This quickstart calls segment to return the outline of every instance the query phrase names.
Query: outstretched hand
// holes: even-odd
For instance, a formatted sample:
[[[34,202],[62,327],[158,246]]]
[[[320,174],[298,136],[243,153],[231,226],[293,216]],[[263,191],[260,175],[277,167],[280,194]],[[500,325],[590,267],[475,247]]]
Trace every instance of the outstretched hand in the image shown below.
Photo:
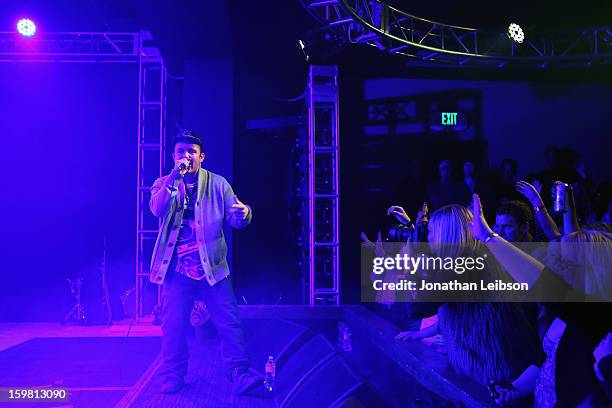
[[[242,220],[244,220],[248,217],[249,213],[249,207],[247,206],[239,200],[237,196],[235,198],[236,203],[232,205],[231,210],[234,215],[235,216]]]
[[[480,198],[477,194],[473,194],[473,217],[472,221],[468,222],[468,226],[473,236],[477,240],[484,241],[485,239],[492,235],[493,231],[492,230],[485,219]]]
[[[541,190],[541,185],[536,179],[533,185],[525,181],[520,181],[516,183],[515,187],[517,191],[528,199],[532,206],[537,207],[543,205],[543,201],[540,195],[538,190],[535,185],[537,183]]]
[[[411,220],[410,218],[404,209],[400,206],[392,206],[387,210],[387,215],[391,215],[395,216],[396,219],[404,225],[406,225],[410,224]]]
[[[402,341],[404,342],[409,341],[413,341],[422,339],[424,337],[421,333],[420,331],[402,331],[396,335],[394,339],[397,341]]]
[[[501,405],[511,405],[521,397],[518,390],[512,386],[509,388],[502,387],[499,385],[495,385],[495,390],[498,394],[498,396],[495,400],[496,404]]]

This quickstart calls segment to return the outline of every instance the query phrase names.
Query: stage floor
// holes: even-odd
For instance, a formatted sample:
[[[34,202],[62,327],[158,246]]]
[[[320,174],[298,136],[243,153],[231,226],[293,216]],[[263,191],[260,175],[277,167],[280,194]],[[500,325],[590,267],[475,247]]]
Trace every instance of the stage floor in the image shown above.
[[[101,407],[275,407],[279,402],[264,396],[262,391],[254,396],[237,396],[232,393],[232,385],[225,379],[218,340],[209,332],[201,330],[189,338],[191,354],[187,386],[176,395],[164,395],[159,392],[160,380],[156,373],[160,363],[161,328],[150,324],[134,324],[131,319],[117,322],[110,326],[64,326],[53,323],[0,323],[0,387],[66,387],[71,394],[70,403],[52,404],[35,404],[9,403],[11,407],[35,406],[96,408]],[[384,403],[376,407],[437,406],[450,403],[470,407],[489,407],[494,405],[482,387],[451,372],[445,357],[422,343],[399,343],[393,340],[399,329],[362,306],[241,306],[239,310],[248,342],[268,322],[279,319],[300,324],[314,334],[321,334],[332,344],[336,341],[338,321],[343,320],[352,327],[352,351],[335,350],[348,363],[371,392],[384,398]],[[263,369],[263,363],[254,362],[254,368]]]
[[[145,325],[133,325],[130,330],[130,319],[107,326],[66,326],[50,323],[0,323],[0,387],[67,387],[70,394],[70,403],[54,404],[46,403],[41,406],[69,407],[198,407],[274,407],[273,401],[262,397],[233,395],[231,384],[225,379],[218,340],[190,338],[190,371],[186,380],[187,386],[176,395],[164,395],[159,392],[160,379],[156,374],[160,362],[158,354],[161,343],[161,330],[159,326]],[[42,404],[10,403],[12,407],[40,406]]]

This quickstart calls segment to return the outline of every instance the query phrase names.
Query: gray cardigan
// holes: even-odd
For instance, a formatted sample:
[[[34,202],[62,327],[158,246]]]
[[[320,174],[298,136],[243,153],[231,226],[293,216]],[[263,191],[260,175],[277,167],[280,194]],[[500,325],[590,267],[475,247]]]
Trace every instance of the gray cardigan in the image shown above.
[[[252,211],[250,207],[248,216],[245,220],[239,219],[230,211],[232,205],[236,203],[236,197],[230,185],[224,177],[200,168],[198,175],[198,188],[196,202],[194,208],[196,226],[196,237],[201,261],[204,268],[206,281],[212,286],[229,275],[229,269],[226,257],[227,253],[227,247],[223,232],[223,222],[225,221],[232,227],[238,229],[246,227],[252,219]],[[151,189],[150,208],[153,214],[161,219],[161,224],[152,257],[150,281],[157,284],[163,284],[174,250],[174,246],[177,240],[185,207],[185,187],[183,179],[172,174],[156,179]]]

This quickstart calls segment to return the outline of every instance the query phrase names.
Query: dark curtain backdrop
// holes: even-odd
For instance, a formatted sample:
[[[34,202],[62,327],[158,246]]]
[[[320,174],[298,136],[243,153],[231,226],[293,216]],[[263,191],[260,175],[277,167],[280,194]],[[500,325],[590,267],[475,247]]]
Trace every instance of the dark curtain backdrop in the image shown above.
[[[0,63],[0,148],[2,152],[1,168],[4,179],[0,202],[0,212],[3,216],[1,242],[0,321],[29,320],[60,320],[73,304],[65,277],[81,276],[84,280],[84,302],[92,318],[101,313],[101,265],[104,236],[107,240],[107,276],[113,302],[117,303],[119,294],[133,285],[134,273],[137,152],[136,148],[138,73],[137,65],[37,63]]]

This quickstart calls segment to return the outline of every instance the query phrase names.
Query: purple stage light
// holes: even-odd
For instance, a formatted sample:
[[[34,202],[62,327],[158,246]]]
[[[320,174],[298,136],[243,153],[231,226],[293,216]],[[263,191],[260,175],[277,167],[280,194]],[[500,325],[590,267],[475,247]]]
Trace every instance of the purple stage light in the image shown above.
[[[17,25],[17,29],[18,33],[25,37],[32,37],[36,32],[36,27],[35,23],[31,20],[27,18],[23,18],[18,21]]]

